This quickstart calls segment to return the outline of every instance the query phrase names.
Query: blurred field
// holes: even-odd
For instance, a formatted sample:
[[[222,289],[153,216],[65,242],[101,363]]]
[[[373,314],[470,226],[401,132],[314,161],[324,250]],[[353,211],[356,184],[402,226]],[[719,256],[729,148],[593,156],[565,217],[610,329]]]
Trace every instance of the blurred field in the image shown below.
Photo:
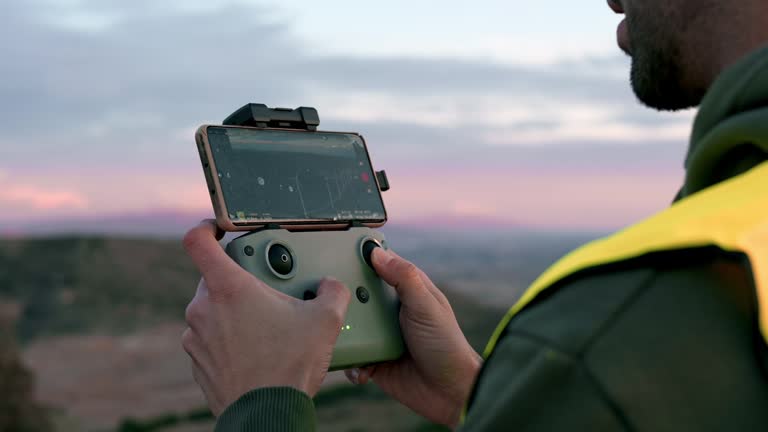
[[[16,313],[16,337],[21,341],[23,360],[37,377],[37,397],[51,409],[58,431],[135,431],[188,432],[212,430],[212,422],[205,413],[203,397],[191,377],[187,359],[179,345],[184,309],[194,291],[198,277],[177,240],[64,237],[54,239],[0,240],[0,304]],[[399,252],[426,270],[449,297],[462,327],[474,347],[480,350],[505,310],[528,283],[559,255],[587,240],[588,236],[518,234],[492,238],[462,237],[455,233],[423,234],[388,232],[389,241]],[[351,387],[340,373],[332,374],[316,400],[321,431],[439,430],[392,401],[373,386]]]

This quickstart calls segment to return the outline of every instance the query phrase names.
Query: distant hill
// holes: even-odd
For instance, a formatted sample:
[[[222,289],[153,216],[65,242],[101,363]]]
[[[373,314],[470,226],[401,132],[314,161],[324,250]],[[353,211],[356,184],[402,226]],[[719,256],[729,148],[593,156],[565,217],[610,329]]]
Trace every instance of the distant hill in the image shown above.
[[[87,217],[75,217],[52,220],[10,221],[0,222],[0,236],[11,237],[45,237],[66,235],[79,236],[87,235],[92,236],[96,235],[101,236],[180,238],[188,229],[197,224],[200,220],[213,217],[213,212],[195,211],[160,210],[149,211],[98,215]]]
[[[23,220],[0,220],[0,237],[45,237],[67,235],[97,235],[102,236],[179,238],[189,229],[203,219],[215,217],[212,211],[202,211],[163,209],[112,214],[100,214],[88,216],[53,219],[47,218]],[[423,216],[416,219],[391,218],[384,229],[395,232],[410,231],[433,233],[458,232],[485,235],[497,233],[528,232],[533,229],[529,226],[502,218],[487,216],[452,214]]]
[[[164,322],[175,322],[183,320],[184,309],[194,293],[199,276],[184,252],[178,240],[89,237],[65,237],[54,238],[0,240],[0,298],[18,304],[20,309],[17,330],[22,341],[53,334],[75,334],[95,331],[120,334]],[[447,280],[439,285],[454,299],[454,307],[471,332],[487,333],[502,311],[488,314],[485,306],[470,294],[452,288],[453,281]],[[428,266],[434,264],[417,248],[409,251],[421,257],[421,261]],[[488,324],[478,318],[487,316]]]
[[[23,342],[35,337],[53,334],[86,332],[96,330],[107,332],[124,332],[169,320],[183,320],[184,307],[194,293],[198,277],[178,241],[115,239],[92,237],[63,237],[51,239],[11,240],[0,241],[0,297],[20,303],[21,313],[16,327]]]

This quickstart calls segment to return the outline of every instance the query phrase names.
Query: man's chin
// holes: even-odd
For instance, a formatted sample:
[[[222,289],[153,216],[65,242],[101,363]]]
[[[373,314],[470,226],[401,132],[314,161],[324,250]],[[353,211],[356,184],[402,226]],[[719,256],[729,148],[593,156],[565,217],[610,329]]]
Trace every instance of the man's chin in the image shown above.
[[[650,92],[639,91],[633,87],[635,95],[642,104],[650,108],[660,111],[666,111],[670,112],[688,109],[699,105],[700,100],[693,101],[674,98],[670,98],[668,94],[648,93]]]
[[[674,72],[674,68],[664,67],[649,68],[648,71],[639,71],[636,67],[636,59],[633,59],[631,78],[631,84],[634,94],[640,102],[650,108],[662,111],[676,111],[688,109],[699,105],[703,96],[684,89],[679,83],[678,75]],[[651,70],[655,73],[643,73]]]

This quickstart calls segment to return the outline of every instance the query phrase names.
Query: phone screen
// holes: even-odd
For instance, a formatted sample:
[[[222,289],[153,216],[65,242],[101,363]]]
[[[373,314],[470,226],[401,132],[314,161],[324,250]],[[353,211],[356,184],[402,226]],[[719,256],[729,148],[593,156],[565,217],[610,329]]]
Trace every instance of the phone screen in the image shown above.
[[[339,221],[382,222],[386,219],[384,207],[363,139],[359,135],[347,133],[265,130],[209,126],[207,130],[209,142],[216,169],[227,211],[233,224],[240,225],[273,221]]]

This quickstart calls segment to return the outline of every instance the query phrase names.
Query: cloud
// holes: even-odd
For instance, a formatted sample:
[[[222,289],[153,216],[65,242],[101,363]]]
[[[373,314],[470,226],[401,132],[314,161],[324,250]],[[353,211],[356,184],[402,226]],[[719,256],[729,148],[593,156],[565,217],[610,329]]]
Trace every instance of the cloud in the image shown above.
[[[58,210],[83,210],[88,208],[88,198],[82,194],[75,191],[61,190],[51,190],[33,185],[19,184],[8,184],[4,182],[3,188],[0,191],[0,203],[6,211],[6,213],[15,214],[22,214],[28,212]]]
[[[453,171],[458,178],[480,169],[501,173],[516,170],[642,170],[679,170],[691,114],[661,115],[638,107],[628,86],[627,60],[619,56],[579,59],[535,65],[451,57],[317,55],[268,4],[257,6],[223,2],[176,2],[99,0],[61,1],[14,1],[4,5],[4,26],[0,27],[0,129],[0,157],[9,176],[28,175],[15,189],[6,188],[0,200],[34,208],[134,208],[145,203],[206,203],[207,196],[197,191],[202,178],[191,134],[199,124],[217,122],[245,102],[264,102],[274,106],[317,106],[325,129],[357,130],[367,137],[376,165],[395,173],[423,172],[425,167]],[[36,175],[57,180],[40,187]]]
[[[61,211],[84,210],[88,208],[89,200],[87,196],[79,191],[69,190],[65,188],[51,188],[23,182],[13,181],[10,172],[0,168],[0,206],[3,210],[3,214],[0,219],[9,219],[21,217],[40,211]]]
[[[490,61],[447,58],[316,56],[296,39],[288,22],[277,20],[267,7],[217,2],[207,8],[180,8],[173,2],[90,1],[74,2],[20,2],[12,2],[6,13],[6,26],[0,30],[0,52],[4,79],[0,86],[0,124],[7,135],[39,149],[55,146],[60,139],[75,142],[83,132],[112,132],[111,140],[121,143],[124,130],[142,128],[148,133],[218,120],[245,101],[262,101],[277,105],[318,105],[323,118],[350,123],[365,121],[411,122],[422,125],[441,126],[468,124],[491,126],[520,123],[528,125],[549,121],[560,122],[564,106],[593,106],[613,114],[588,123],[596,129],[595,121],[623,123],[637,116],[663,118],[637,108],[628,86],[627,72],[622,76],[612,72],[628,64],[622,57],[594,58],[536,66],[503,64]],[[652,130],[652,121],[644,122]],[[84,147],[98,145],[85,142]]]

